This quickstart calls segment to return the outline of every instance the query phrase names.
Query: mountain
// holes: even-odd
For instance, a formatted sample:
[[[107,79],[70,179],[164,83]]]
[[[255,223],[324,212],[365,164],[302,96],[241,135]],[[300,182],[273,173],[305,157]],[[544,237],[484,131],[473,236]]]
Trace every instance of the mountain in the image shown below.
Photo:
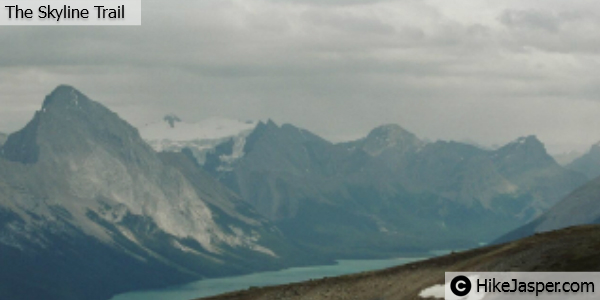
[[[351,142],[343,143],[341,144],[350,150],[360,149],[372,156],[377,156],[387,151],[402,154],[411,151],[417,150],[425,145],[426,143],[418,139],[417,136],[396,124],[389,124],[378,127],[373,130],[364,138]]]
[[[198,162],[202,164],[205,160],[208,153],[212,152],[215,147],[223,142],[232,141],[236,150],[243,147],[244,139],[258,123],[251,121],[242,121],[223,118],[212,117],[196,123],[192,123],[186,122],[174,114],[165,115],[162,121],[146,124],[140,128],[140,134],[155,151],[160,152],[178,152],[185,148],[190,149]]]
[[[585,181],[584,177],[577,173],[568,171],[558,165],[547,153],[542,143],[534,135],[518,139],[496,150],[485,150],[462,143],[441,141],[427,145],[403,159],[385,157],[386,164],[401,165],[396,170],[395,178],[401,178],[404,185],[419,189],[426,189],[434,191],[454,200],[470,206],[475,200],[487,208],[518,203],[503,203],[501,198],[509,197],[514,198],[525,197],[523,207],[511,207],[519,210],[514,212],[521,214],[523,219],[531,218],[559,200],[560,195],[564,195]]]
[[[518,185],[520,190],[526,191],[532,195],[534,199],[533,207],[536,211],[532,216],[538,215],[556,203],[570,192],[586,182],[587,178],[578,172],[570,171],[558,165],[555,161],[546,151],[543,144],[534,136],[517,139],[518,140],[493,152],[493,160],[499,171],[504,177]]]
[[[7,135],[3,133],[0,132],[0,146],[2,146],[6,140],[7,139]]]
[[[279,268],[308,261],[320,261],[288,241],[277,228],[255,213],[250,206],[227,188],[210,178],[190,157],[190,153],[157,154],[140,136],[137,130],[108,109],[69,86],[60,86],[45,98],[41,109],[23,129],[10,135],[0,150],[0,272],[0,299],[106,299],[114,294],[134,289],[154,288],[208,277]]]
[[[600,261],[597,250],[600,245],[600,225],[570,228],[538,235],[510,243],[461,252],[383,270],[309,281],[278,286],[255,288],[207,298],[205,300],[283,300],[306,299],[322,300],[369,299],[405,299],[409,300],[434,299],[444,299],[444,272],[597,272],[600,268]]]
[[[600,143],[596,143],[598,144],[593,145],[587,153],[576,159],[566,166],[568,168],[580,172],[586,175],[589,179],[593,179],[600,176]]]
[[[467,144],[440,141],[429,144],[397,125],[386,125],[376,128],[363,139],[339,144],[333,144],[308,131],[286,124],[279,126],[270,120],[260,124],[246,137],[242,152],[232,159],[233,145],[230,141],[217,146],[214,152],[207,156],[203,168],[247,201],[261,214],[277,225],[286,236],[314,250],[340,257],[369,257],[453,247],[471,247],[524,224],[558,201],[561,197],[586,181],[584,175],[562,168],[547,153],[542,143],[533,136],[521,138],[496,150],[484,150]]]
[[[518,228],[499,238],[496,242],[505,242],[532,235],[536,233],[554,230],[571,226],[589,224],[596,224],[600,223],[600,177],[597,178],[587,183],[574,191],[549,210],[531,222]]]

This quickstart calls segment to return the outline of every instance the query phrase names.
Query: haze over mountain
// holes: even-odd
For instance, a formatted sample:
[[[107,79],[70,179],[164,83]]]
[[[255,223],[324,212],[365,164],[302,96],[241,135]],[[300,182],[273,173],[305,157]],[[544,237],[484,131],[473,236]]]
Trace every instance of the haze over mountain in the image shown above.
[[[499,238],[496,242],[503,242],[513,240],[532,235],[536,233],[554,230],[576,225],[595,224],[600,223],[600,177],[599,177],[587,183],[574,191],[549,210],[531,222]]]
[[[139,288],[154,288],[200,278],[275,268],[311,261],[307,254],[296,249],[265,219],[256,214],[244,201],[204,173],[186,153],[159,155],[142,140],[137,130],[106,108],[69,86],[60,86],[47,96],[42,107],[23,129],[10,135],[0,150],[0,262],[1,270],[0,299],[105,299],[116,293]]]
[[[586,175],[590,180],[600,176],[600,142],[593,145],[588,152],[573,161],[567,165],[567,168],[580,172]]]
[[[600,223],[600,142],[593,145],[587,153],[573,161],[566,167],[584,174],[593,179],[572,192],[553,207],[531,222],[508,233],[499,238],[496,242],[501,242],[513,240],[531,235],[540,232],[549,231],[576,225],[593,224]]]
[[[556,153],[552,155],[556,162],[562,166],[566,166],[573,162],[575,160],[581,157],[584,153],[576,150],[560,153]]]
[[[208,155],[203,167],[250,203],[261,214],[277,224],[287,236],[313,248],[328,253],[334,252],[339,256],[380,255],[396,251],[415,251],[460,245],[464,247],[489,240],[532,219],[586,180],[582,174],[561,168],[546,152],[542,143],[535,136],[524,137],[494,151],[481,149],[467,144],[440,141],[428,144],[397,125],[387,125],[376,128],[366,137],[353,142],[334,144],[307,131],[288,124],[280,126],[269,120],[265,123],[261,122],[245,139],[243,151],[233,157],[234,143],[229,141],[217,146],[215,152]]]
[[[0,146],[2,146],[6,140],[7,139],[7,135],[3,133],[0,132]]]

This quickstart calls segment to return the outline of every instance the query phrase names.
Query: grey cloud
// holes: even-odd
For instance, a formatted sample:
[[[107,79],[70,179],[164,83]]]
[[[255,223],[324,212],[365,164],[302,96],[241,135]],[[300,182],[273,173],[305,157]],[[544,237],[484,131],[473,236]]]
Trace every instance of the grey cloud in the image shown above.
[[[283,2],[298,3],[304,4],[308,4],[316,6],[346,6],[365,5],[372,4],[380,2],[388,2],[391,0],[284,0]],[[282,2],[282,0],[270,0],[276,2]]]
[[[522,11],[518,10],[505,10],[499,18],[500,22],[511,28],[524,29],[544,30],[546,31],[555,33],[559,31],[560,27],[561,21],[558,17],[551,13],[547,12],[531,10]]]
[[[355,16],[350,14],[336,13],[322,13],[317,9],[311,9],[303,14],[307,21],[318,27],[326,27],[333,30],[342,31],[353,34],[359,33],[378,34],[392,34],[396,31],[394,27],[381,21],[373,17],[368,18],[363,16]]]
[[[481,15],[466,11],[460,16],[453,14],[463,6],[457,4],[446,10],[441,3],[418,1],[356,1],[349,6],[331,0],[327,5],[310,1],[206,1],[176,1],[166,10],[145,2],[143,27],[124,28],[1,28],[0,38],[0,131],[10,131],[21,127],[39,106],[45,94],[60,82],[75,85],[94,99],[102,102],[136,125],[159,118],[166,112],[174,112],[189,120],[197,120],[213,115],[247,119],[274,119],[279,122],[291,122],[335,140],[359,136],[381,123],[398,123],[426,138],[463,139],[468,138],[486,143],[501,143],[526,134],[538,134],[553,149],[561,150],[588,144],[600,139],[600,122],[591,118],[600,112],[598,93],[600,70],[597,66],[600,44],[598,19],[587,6],[564,9],[548,5],[531,8],[508,3],[499,6],[491,13]]]

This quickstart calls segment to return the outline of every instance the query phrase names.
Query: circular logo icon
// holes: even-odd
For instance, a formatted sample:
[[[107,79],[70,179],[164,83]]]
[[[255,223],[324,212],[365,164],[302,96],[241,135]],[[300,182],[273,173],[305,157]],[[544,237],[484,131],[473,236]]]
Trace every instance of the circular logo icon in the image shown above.
[[[453,294],[460,297],[466,296],[470,292],[471,288],[471,283],[469,279],[465,276],[459,275],[461,276],[457,276],[451,281],[450,288]]]

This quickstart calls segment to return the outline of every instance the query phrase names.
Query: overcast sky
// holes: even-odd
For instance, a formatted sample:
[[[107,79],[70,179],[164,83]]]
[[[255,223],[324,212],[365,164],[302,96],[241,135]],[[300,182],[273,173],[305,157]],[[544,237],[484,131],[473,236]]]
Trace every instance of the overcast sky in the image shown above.
[[[278,123],[292,123],[335,141],[360,137],[376,126],[385,123],[397,123],[426,139],[474,140],[484,144],[502,144],[523,135],[536,134],[553,153],[574,149],[585,150],[600,139],[600,1],[530,0],[456,0],[406,1],[326,0],[144,1],[142,27],[0,27],[0,131],[13,131],[22,127],[40,106],[44,96],[60,83],[72,84],[91,98],[104,104],[135,125],[157,120],[167,113],[175,113],[185,120],[194,121],[213,116],[247,119],[273,119]]]

